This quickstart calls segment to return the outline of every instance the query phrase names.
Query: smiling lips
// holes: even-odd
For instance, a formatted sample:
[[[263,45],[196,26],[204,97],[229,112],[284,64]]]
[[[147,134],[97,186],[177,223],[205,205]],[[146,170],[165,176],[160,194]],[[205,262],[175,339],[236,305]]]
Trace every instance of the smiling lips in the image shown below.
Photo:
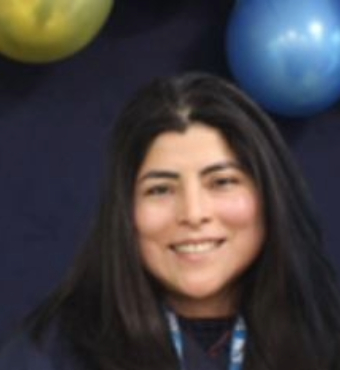
[[[170,247],[174,252],[181,254],[197,254],[209,252],[221,246],[225,239],[211,239],[207,240],[193,241],[188,241],[181,243],[172,244]]]

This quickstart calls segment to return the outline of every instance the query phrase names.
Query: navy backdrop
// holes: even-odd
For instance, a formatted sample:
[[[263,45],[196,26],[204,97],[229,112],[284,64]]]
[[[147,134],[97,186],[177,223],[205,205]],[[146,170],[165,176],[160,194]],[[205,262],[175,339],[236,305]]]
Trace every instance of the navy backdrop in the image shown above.
[[[0,295],[0,340],[4,337],[18,320],[44,298],[59,282],[80,246],[98,204],[98,190],[102,173],[103,151],[109,130],[126,99],[140,86],[155,77],[193,69],[214,72],[226,77],[229,75],[224,53],[224,29],[233,1],[219,0],[118,0],[107,25],[91,45],[76,55],[64,61],[48,65],[32,66],[13,62],[0,57]],[[279,120],[279,127],[294,152],[309,183],[324,227],[327,249],[338,271],[340,267],[338,220],[340,177],[340,136],[339,107],[335,106],[322,114],[301,120]]]

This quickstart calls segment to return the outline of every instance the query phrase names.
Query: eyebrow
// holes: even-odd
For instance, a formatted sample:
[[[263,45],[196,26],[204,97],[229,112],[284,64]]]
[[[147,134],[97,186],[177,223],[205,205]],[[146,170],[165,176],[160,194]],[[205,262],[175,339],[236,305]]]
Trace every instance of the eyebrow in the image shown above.
[[[203,168],[200,172],[200,176],[205,176],[211,173],[225,170],[230,168],[235,169],[242,170],[242,166],[238,162],[234,161],[228,161],[226,162],[216,163]],[[141,182],[147,179],[156,179],[163,178],[177,180],[179,179],[180,175],[176,172],[164,170],[151,170],[144,174],[137,182]]]

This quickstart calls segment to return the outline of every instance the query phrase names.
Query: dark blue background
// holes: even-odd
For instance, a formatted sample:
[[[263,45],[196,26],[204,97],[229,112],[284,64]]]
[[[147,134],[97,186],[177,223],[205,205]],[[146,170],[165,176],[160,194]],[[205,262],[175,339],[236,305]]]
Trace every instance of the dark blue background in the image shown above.
[[[220,0],[118,0],[108,23],[93,43],[80,53],[64,61],[47,65],[35,66],[16,63],[0,57],[0,277],[0,340],[17,321],[44,298],[48,292],[56,286],[70,264],[85,235],[98,201],[98,189],[102,173],[103,152],[109,130],[126,99],[140,86],[155,77],[193,69],[214,72],[227,77],[229,75],[224,53],[224,31],[232,1]],[[327,249],[338,271],[340,267],[338,224],[340,177],[340,136],[339,107],[335,106],[322,114],[307,119],[291,120],[279,119],[279,127],[295,154],[310,184],[325,231]]]

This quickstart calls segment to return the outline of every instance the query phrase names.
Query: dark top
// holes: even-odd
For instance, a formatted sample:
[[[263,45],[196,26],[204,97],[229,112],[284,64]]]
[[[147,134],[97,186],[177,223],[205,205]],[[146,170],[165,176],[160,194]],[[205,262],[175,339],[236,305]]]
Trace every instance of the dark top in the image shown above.
[[[202,357],[204,357],[205,363],[209,363],[209,367],[219,370],[226,370],[228,367],[232,331],[236,318],[234,317],[223,319],[186,319],[179,317],[179,323],[181,328],[184,333],[184,352],[185,364],[187,369],[196,369],[198,360],[203,361]],[[197,356],[199,352],[201,355]]]
[[[70,349],[67,342],[60,334],[56,325],[52,325],[41,348],[34,344],[28,334],[24,332],[19,333],[3,347],[0,352],[0,370],[89,370],[79,363]],[[184,346],[183,350],[184,362],[186,370],[227,370],[228,356],[227,352],[230,340],[232,324],[234,320],[191,320],[180,318],[179,322],[183,332],[183,338]]]

